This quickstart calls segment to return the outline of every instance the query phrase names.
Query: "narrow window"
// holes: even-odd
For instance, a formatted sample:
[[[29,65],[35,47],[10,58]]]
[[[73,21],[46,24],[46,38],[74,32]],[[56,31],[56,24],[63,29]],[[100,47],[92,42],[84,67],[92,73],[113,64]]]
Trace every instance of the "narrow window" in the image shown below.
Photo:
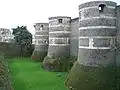
[[[105,5],[104,4],[100,4],[99,7],[99,12],[103,12],[105,7]]]
[[[41,42],[45,44],[46,42],[46,40],[44,40]]]
[[[43,27],[43,25],[40,26],[40,31],[42,31]]]
[[[34,25],[33,25],[34,27],[36,26]]]
[[[62,23],[62,19],[58,19],[59,23]]]
[[[42,43],[40,42],[42,41],[38,40],[38,44]]]
[[[68,43],[66,44],[70,44],[70,39],[68,39]]]
[[[48,44],[47,40],[45,40],[44,43],[47,44]]]
[[[43,25],[41,25],[41,28],[43,28]]]
[[[45,39],[45,44],[47,44],[47,41]]]
[[[81,10],[79,13],[79,19],[81,19]]]

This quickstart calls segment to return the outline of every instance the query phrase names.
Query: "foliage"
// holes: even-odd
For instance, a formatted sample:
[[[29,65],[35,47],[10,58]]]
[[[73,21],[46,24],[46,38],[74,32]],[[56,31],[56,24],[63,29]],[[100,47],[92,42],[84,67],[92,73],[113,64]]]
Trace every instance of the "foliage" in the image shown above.
[[[13,90],[11,81],[9,73],[9,69],[8,64],[6,60],[5,58],[4,60],[4,54],[0,55],[0,90]]]
[[[31,52],[28,50],[31,50],[32,42],[32,34],[28,31],[26,26],[23,26],[19,27],[19,26],[16,28],[11,29],[13,30],[13,33],[12,34],[14,35],[15,43],[16,45],[20,45],[21,47],[21,56],[25,55],[24,54],[23,50],[27,51],[29,55],[30,54],[32,54],[28,52]]]

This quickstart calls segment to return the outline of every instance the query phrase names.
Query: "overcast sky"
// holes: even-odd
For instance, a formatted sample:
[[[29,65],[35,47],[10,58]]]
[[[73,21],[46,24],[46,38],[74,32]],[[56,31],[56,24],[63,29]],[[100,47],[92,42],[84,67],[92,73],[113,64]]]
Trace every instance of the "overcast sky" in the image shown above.
[[[22,25],[27,25],[28,30],[33,34],[35,33],[35,30],[33,26],[34,23],[47,22],[48,22],[48,18],[52,16],[69,16],[73,18],[78,17],[79,13],[78,12],[78,6],[82,3],[89,1],[94,1],[92,0],[0,0],[0,28],[7,28],[9,29],[17,27],[17,25],[21,26]],[[120,0],[113,0],[113,1],[118,3],[119,6],[120,4]]]

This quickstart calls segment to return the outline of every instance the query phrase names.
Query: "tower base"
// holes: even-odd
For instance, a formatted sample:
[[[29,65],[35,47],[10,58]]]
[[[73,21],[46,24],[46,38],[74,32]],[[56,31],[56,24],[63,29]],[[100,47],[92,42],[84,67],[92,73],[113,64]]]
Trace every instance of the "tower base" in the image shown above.
[[[73,64],[76,60],[76,58],[72,57],[64,57],[66,56],[62,57],[50,57],[46,56],[43,62],[42,67],[47,70],[52,71],[57,71],[55,72],[60,71],[64,71],[62,72],[66,71],[69,71],[73,65]]]
[[[34,51],[31,57],[31,59],[35,61],[42,62],[43,61],[47,54],[47,52]]]
[[[116,74],[115,76],[116,69],[112,67],[108,66],[109,67],[105,67],[99,66],[101,67],[93,67],[81,65],[77,62],[79,61],[76,61],[71,70],[65,82],[65,84],[69,90],[117,90],[116,87]]]

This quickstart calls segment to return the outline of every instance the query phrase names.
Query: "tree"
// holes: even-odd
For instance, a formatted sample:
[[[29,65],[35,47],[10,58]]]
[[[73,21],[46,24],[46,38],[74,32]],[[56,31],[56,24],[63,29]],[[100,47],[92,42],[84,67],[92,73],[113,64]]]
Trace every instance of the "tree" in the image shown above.
[[[28,31],[26,26],[23,26],[19,27],[19,26],[16,28],[12,28],[13,32],[12,34],[14,35],[15,43],[16,45],[20,45],[21,49],[21,56],[25,55],[24,54],[24,51],[26,51],[28,56],[29,55],[31,54],[30,49],[31,51],[32,41],[32,34]]]

